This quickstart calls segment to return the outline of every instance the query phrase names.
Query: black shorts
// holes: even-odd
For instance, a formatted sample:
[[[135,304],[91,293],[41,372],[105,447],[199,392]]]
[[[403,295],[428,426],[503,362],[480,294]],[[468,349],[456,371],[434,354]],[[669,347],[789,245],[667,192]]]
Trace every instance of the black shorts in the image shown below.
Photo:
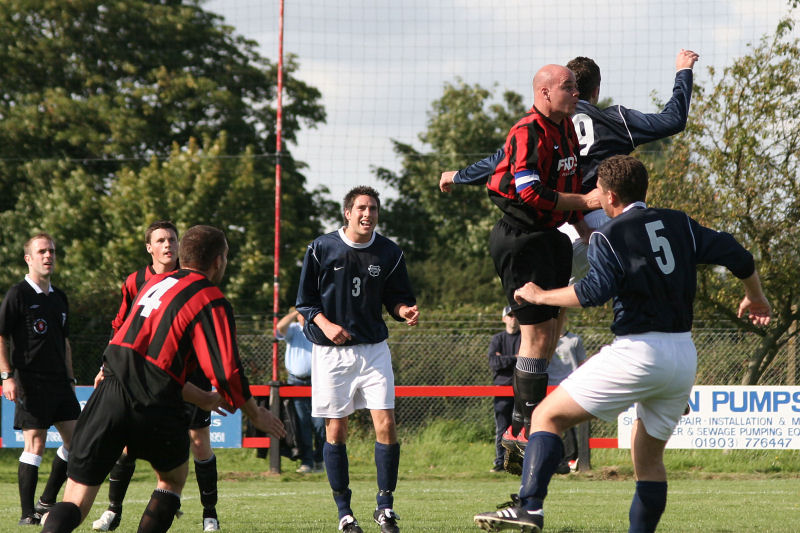
[[[211,413],[189,402],[185,402],[185,411],[189,429],[199,429],[209,427],[211,423]],[[187,382],[191,383],[201,389],[207,391],[212,391],[212,384],[199,367],[188,377]]]
[[[537,231],[527,231],[511,224],[504,218],[496,223],[490,234],[489,249],[508,301],[520,324],[528,325],[541,323],[558,316],[559,307],[528,304],[520,305],[515,302],[513,296],[515,290],[531,280],[546,290],[567,286],[570,277],[572,257],[572,247],[569,237],[556,229],[548,229]]]
[[[185,402],[184,407],[189,429],[194,430],[209,427],[211,423],[211,413],[189,402]]]
[[[58,422],[76,420],[79,416],[81,411],[70,381],[66,379],[49,379],[38,374],[33,374],[17,371],[15,376],[17,384],[18,398],[15,406],[14,423],[14,429],[20,430],[31,429],[46,429]]]
[[[101,485],[126,445],[130,456],[149,461],[155,470],[162,471],[172,470],[189,460],[189,440],[185,414],[179,406],[135,409],[123,388],[115,376],[109,375],[99,385],[90,398],[77,422],[72,442],[68,464],[68,476],[79,483],[91,486]]]

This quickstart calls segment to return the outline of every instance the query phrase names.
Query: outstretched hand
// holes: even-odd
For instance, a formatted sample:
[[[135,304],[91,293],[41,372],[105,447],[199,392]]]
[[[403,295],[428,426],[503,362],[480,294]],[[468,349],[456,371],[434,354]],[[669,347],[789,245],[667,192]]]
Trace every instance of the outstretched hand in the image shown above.
[[[442,173],[440,179],[439,183],[439,187],[442,192],[452,192],[453,180],[455,175],[458,171],[447,171]]]
[[[265,407],[259,406],[257,409],[256,416],[251,419],[252,424],[258,429],[270,435],[280,438],[286,437],[286,432],[283,423]]]
[[[752,324],[758,326],[767,326],[771,318],[771,307],[766,297],[762,295],[752,299],[746,295],[742,300],[739,306],[737,315],[740,319],[746,315]]]

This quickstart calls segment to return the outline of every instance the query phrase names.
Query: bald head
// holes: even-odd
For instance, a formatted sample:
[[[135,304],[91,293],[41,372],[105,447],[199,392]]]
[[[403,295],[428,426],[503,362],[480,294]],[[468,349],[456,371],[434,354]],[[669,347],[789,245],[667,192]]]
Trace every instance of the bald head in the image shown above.
[[[561,65],[549,64],[541,68],[535,75],[533,79],[534,104],[540,112],[555,122],[560,122],[564,118],[573,114],[578,100],[577,84],[573,72]]]

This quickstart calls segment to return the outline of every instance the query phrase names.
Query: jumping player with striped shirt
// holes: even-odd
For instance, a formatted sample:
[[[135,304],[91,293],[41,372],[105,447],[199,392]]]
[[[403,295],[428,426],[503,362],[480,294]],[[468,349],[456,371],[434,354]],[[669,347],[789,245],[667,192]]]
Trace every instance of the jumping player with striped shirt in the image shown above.
[[[475,516],[475,522],[485,530],[518,529],[527,533],[541,531],[543,524],[543,504],[551,477],[563,456],[562,433],[569,428],[595,417],[610,422],[635,403],[637,420],[633,427],[631,449],[636,485],[629,515],[631,533],[654,532],[666,504],[667,485],[663,451],[685,408],[695,379],[697,355],[691,336],[697,264],[722,265],[743,282],[745,293],[738,310],[739,317],[747,316],[755,326],[767,326],[770,320],[770,305],[762,290],[752,255],[729,234],[705,228],[681,211],[648,208],[644,202],[649,178],[643,164],[631,156],[613,156],[598,166],[598,183],[602,208],[612,220],[591,235],[588,256],[590,268],[586,277],[572,286],[549,290],[528,282],[514,293],[517,301],[566,307],[598,306],[613,297],[615,340],[571,374],[533,412],[518,501],[512,507]]]
[[[56,504],[47,517],[42,533],[61,533],[73,531],[85,518],[103,481],[126,445],[132,456],[151,462],[159,480],[139,524],[139,532],[162,532],[168,530],[180,505],[180,497],[188,472],[189,439],[182,392],[187,377],[199,366],[221,396],[218,405],[241,409],[259,430],[278,436],[284,436],[283,425],[269,411],[255,404],[239,356],[232,308],[217,286],[226,270],[228,247],[223,231],[207,226],[194,226],[181,239],[179,254],[184,266],[175,272],[155,276],[142,288],[121,328],[115,334],[104,353],[104,378],[89,400],[77,422],[63,503]]]
[[[511,128],[502,151],[502,157],[492,169],[492,173],[486,184],[490,198],[504,213],[492,230],[489,239],[489,249],[509,304],[520,324],[521,340],[513,381],[515,407],[512,414],[511,438],[525,439],[532,410],[545,397],[548,379],[546,370],[560,335],[557,307],[516,302],[513,296],[514,290],[529,280],[549,288],[563,287],[568,284],[572,258],[572,248],[568,237],[557,228],[566,222],[573,223],[587,240],[590,232],[583,219],[582,211],[600,207],[595,192],[583,195],[577,155],[579,144],[570,116],[574,113],[579,94],[574,74],[564,66],[548,65],[536,72],[533,81],[534,104],[530,111]],[[506,470],[513,470],[510,466],[507,453]]]
[[[601,78],[599,68],[591,58],[577,57],[566,64],[575,76],[580,98],[576,105],[572,118],[579,144],[578,161],[582,177],[581,193],[588,193],[596,188],[596,174],[599,163],[610,156],[630,154],[637,146],[673,135],[683,130],[687,122],[693,82],[693,67],[699,56],[694,51],[681,49],[675,60],[676,72],[672,96],[659,113],[643,113],[617,104],[600,110],[596,105],[599,99]],[[454,184],[485,184],[505,158],[505,145],[493,155],[456,172],[450,171],[442,173],[439,185],[442,192],[449,192]],[[572,239],[571,283],[581,279],[589,269],[586,254],[588,241],[581,235],[581,229],[564,223],[558,228]],[[518,435],[516,431],[508,431],[502,440],[508,451],[505,464],[509,472],[518,474],[522,453],[526,444],[525,434]],[[583,213],[584,222],[589,231],[598,228],[609,220],[598,204],[596,208]],[[561,331],[565,318],[565,309],[559,312],[557,331]]]
[[[349,415],[357,409],[369,409],[376,434],[375,457],[378,490],[373,518],[380,526],[381,533],[398,533],[397,516],[393,509],[394,493],[397,483],[400,447],[397,436],[394,413],[394,377],[387,342],[388,330],[382,316],[382,307],[395,319],[413,326],[418,323],[419,313],[408,277],[403,252],[394,242],[376,232],[380,207],[378,193],[370,187],[360,186],[348,191],[343,202],[345,227],[317,238],[309,245],[303,263],[296,307],[306,320],[303,332],[312,343],[312,416],[325,418],[327,435],[322,453],[328,478],[338,510],[339,529],[346,533],[362,533],[350,505],[349,472],[346,444]]]

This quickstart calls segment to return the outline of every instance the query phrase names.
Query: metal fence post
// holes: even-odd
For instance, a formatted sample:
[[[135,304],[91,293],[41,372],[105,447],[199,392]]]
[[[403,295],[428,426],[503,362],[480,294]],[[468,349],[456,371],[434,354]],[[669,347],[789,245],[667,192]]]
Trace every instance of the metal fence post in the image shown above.
[[[280,438],[271,435],[270,442],[270,450],[269,454],[270,472],[273,474],[281,474]],[[271,413],[275,416],[280,419],[280,382],[274,381],[270,381],[270,400],[269,404]]]
[[[590,435],[590,421],[585,421],[587,422],[580,423],[577,428],[578,454],[578,460],[577,467],[578,471],[587,471],[591,470],[591,452],[589,443]]]

